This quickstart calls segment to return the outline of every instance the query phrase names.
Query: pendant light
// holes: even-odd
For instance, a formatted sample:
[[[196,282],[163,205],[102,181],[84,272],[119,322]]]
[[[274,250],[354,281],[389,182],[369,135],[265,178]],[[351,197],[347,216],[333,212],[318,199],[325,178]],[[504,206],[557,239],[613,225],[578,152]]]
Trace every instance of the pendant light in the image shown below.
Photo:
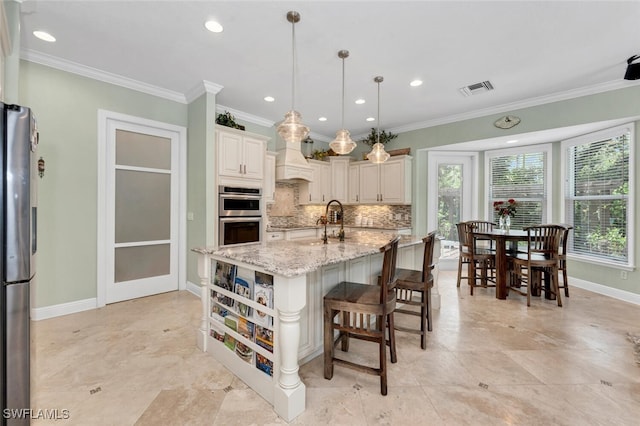
[[[294,107],[295,103],[295,64],[296,60],[295,37],[295,23],[299,22],[300,18],[300,13],[293,11],[289,11],[286,16],[288,21],[292,23],[292,103],[291,110],[285,114],[285,118],[277,128],[277,132],[285,142],[300,144],[302,140],[306,138],[309,133],[309,128],[302,123],[300,113],[296,111]]]
[[[373,146],[371,152],[367,155],[367,159],[373,163],[383,163],[390,158],[390,154],[385,151],[384,146],[380,141],[380,84],[383,80],[383,76],[378,76],[373,79],[378,84],[378,108],[377,115],[378,113],[377,122],[377,142]]]
[[[338,53],[338,57],[342,59],[342,121],[341,130],[336,131],[336,138],[329,145],[332,150],[339,155],[343,155],[351,153],[357,145],[350,137],[350,132],[344,128],[344,110],[345,88],[345,60],[349,55],[349,51],[345,50],[340,50]]]

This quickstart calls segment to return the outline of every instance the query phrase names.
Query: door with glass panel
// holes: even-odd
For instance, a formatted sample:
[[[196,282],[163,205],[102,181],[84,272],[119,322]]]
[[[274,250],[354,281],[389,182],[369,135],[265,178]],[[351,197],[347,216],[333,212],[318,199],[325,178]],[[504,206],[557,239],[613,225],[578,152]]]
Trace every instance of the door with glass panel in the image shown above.
[[[473,181],[472,161],[470,156],[466,154],[460,154],[430,153],[429,170],[429,180],[436,185],[430,185],[429,216],[429,229],[436,229],[441,242],[441,259],[457,259],[458,253],[458,238],[456,224],[463,220],[469,220],[473,214],[473,204],[475,199],[472,195]]]
[[[106,258],[106,303],[110,303],[169,291],[178,289],[178,179],[178,150],[179,136],[176,132],[124,122],[109,120],[107,127],[107,213],[106,228],[107,249]]]

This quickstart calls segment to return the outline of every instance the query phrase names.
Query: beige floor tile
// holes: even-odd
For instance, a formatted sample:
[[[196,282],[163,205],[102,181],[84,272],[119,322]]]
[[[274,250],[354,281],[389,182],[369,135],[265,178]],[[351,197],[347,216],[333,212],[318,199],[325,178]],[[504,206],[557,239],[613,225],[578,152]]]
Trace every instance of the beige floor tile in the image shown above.
[[[441,309],[433,311],[433,332],[428,334],[426,351],[420,348],[418,335],[397,332],[398,363],[389,365],[389,395],[380,395],[379,378],[336,366],[333,379],[325,380],[322,355],[301,366],[300,375],[307,388],[306,411],[291,423],[302,425],[436,424],[441,425],[635,425],[640,417],[640,366],[636,364],[627,333],[640,335],[637,306],[575,288],[561,309],[553,301],[535,298],[528,309],[524,298],[514,294],[506,300],[495,300],[495,289],[479,289],[471,297],[465,282],[459,290],[455,285],[456,272],[442,271],[440,277]],[[104,308],[32,323],[32,408],[69,410],[70,420],[35,420],[33,424],[105,425],[162,424],[217,425],[286,424],[264,400],[210,356],[194,347],[201,314],[199,299],[188,292],[175,292],[109,305]],[[377,363],[377,347],[354,339],[346,356]],[[417,318],[397,316],[398,324],[417,324]]]

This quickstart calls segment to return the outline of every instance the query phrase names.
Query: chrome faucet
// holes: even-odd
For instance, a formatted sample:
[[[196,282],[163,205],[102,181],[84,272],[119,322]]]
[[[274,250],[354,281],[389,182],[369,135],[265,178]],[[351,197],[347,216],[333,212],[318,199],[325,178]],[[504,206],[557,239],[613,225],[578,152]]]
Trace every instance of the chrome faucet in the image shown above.
[[[325,219],[328,217],[328,211],[331,204],[335,202],[339,205],[340,211],[340,230],[338,234],[339,239],[342,243],[345,239],[344,224],[344,211],[343,206],[340,201],[334,199],[328,202],[326,206],[325,214],[324,227],[324,234],[322,239],[324,244],[328,244],[327,228],[327,224],[328,220]]]

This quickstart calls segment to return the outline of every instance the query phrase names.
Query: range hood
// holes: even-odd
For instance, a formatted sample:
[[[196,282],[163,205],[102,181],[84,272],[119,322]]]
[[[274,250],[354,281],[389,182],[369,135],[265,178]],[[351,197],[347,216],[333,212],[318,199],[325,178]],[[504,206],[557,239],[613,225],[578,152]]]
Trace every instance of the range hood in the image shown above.
[[[299,144],[295,144],[287,143],[285,148],[277,151],[276,164],[276,181],[303,180],[308,181],[312,181],[312,170],[306,159],[304,157],[301,152]]]

